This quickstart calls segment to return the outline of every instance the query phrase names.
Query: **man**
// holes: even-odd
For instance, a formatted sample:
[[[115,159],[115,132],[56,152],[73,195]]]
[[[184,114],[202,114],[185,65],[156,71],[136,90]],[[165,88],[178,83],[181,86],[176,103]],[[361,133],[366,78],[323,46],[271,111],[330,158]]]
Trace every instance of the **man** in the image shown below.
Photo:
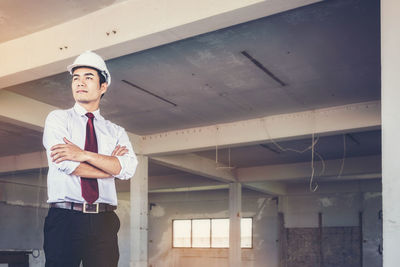
[[[117,205],[117,199],[114,178],[127,179],[133,176],[137,165],[137,160],[128,137],[124,129],[103,118],[100,114],[99,108],[100,100],[107,90],[111,82],[110,74],[103,59],[95,53],[88,51],[77,57],[73,64],[67,67],[72,76],[72,94],[76,102],[73,108],[66,110],[56,110],[50,113],[46,120],[43,138],[43,143],[47,153],[49,167],[47,183],[48,187],[48,201],[50,208],[44,224],[44,248],[46,259],[46,267],[62,266],[69,267],[78,267],[82,261],[84,267],[117,267],[119,256],[117,234],[121,223],[114,211]]]

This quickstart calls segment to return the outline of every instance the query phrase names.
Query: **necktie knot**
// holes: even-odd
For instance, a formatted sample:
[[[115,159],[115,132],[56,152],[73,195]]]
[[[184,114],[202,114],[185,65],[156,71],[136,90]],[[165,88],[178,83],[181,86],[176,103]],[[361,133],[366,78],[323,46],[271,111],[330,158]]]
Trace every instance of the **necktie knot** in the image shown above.
[[[94,117],[93,113],[89,112],[87,114],[86,112],[86,116],[90,119],[93,119]]]

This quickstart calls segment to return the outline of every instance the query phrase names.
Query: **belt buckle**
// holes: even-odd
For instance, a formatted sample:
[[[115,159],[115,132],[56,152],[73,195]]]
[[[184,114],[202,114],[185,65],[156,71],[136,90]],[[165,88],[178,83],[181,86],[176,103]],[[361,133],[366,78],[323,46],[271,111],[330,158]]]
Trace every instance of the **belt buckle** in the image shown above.
[[[99,203],[94,203],[92,204],[85,202],[83,204],[83,213],[91,213],[95,214],[99,213]]]

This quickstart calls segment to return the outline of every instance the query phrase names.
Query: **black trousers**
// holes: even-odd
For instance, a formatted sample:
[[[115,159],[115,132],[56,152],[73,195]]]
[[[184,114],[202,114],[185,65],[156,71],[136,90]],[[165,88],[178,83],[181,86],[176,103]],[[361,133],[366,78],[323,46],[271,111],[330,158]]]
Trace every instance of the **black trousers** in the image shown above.
[[[50,208],[44,224],[44,249],[46,260],[46,267],[79,267],[81,260],[84,267],[117,267],[119,258],[118,240],[117,235],[120,225],[119,217],[113,212],[104,212],[96,214],[85,214],[78,211],[56,208]]]

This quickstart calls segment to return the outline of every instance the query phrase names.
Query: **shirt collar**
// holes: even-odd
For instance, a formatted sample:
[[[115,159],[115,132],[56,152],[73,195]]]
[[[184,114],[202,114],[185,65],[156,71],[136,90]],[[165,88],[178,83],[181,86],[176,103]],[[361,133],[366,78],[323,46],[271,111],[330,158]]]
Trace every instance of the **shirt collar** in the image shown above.
[[[85,115],[87,112],[87,110],[83,107],[77,103],[76,102],[73,108],[77,114],[81,116],[85,116]],[[92,112],[96,120],[97,119],[105,119],[101,116],[100,111],[100,109],[98,109]]]

